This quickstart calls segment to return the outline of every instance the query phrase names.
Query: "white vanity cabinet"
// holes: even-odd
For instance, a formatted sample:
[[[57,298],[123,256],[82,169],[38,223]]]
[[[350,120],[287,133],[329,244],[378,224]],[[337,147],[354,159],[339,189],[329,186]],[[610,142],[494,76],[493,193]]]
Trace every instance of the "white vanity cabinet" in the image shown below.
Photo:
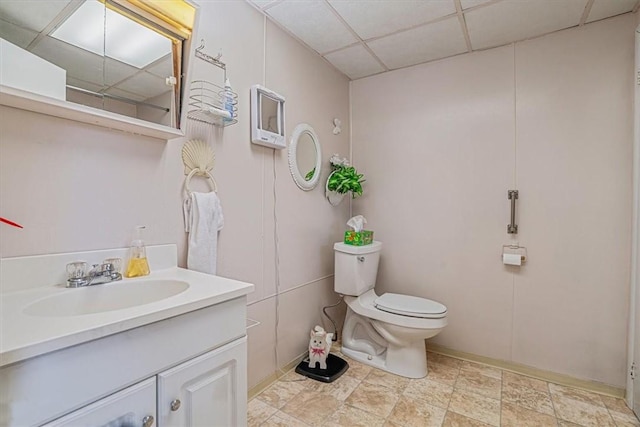
[[[246,383],[246,338],[224,346],[175,367],[158,375],[158,427],[215,427],[242,426],[246,425],[246,398],[247,394]]]
[[[155,426],[156,410],[156,381],[155,377],[137,384],[98,401],[52,422],[45,424],[44,427],[66,427],[93,426],[116,427],[150,427]]]

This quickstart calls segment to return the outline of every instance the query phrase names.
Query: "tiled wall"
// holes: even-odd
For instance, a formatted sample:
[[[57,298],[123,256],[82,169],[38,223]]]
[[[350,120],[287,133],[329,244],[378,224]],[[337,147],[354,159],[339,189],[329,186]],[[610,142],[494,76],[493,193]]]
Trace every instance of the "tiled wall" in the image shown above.
[[[187,138],[206,138],[216,150],[215,174],[226,223],[220,234],[218,250],[218,274],[256,284],[256,291],[249,296],[248,316],[262,323],[249,330],[249,387],[275,371],[275,295],[274,206],[275,199],[279,243],[280,275],[279,364],[284,365],[307,349],[309,328],[321,321],[321,307],[338,299],[333,292],[333,242],[339,239],[348,215],[349,203],[333,208],[324,200],[323,189],[331,153],[349,154],[349,98],[347,78],[278,29],[244,1],[201,2],[197,40],[205,38],[207,52],[214,55],[221,50],[233,88],[239,93],[239,123],[222,131],[189,122]],[[178,243],[181,265],[185,263],[186,239],[183,229],[181,188],[184,178],[180,153],[184,138],[164,142],[9,108],[0,107],[0,213],[25,225],[24,231],[0,226],[0,255],[4,257],[128,246],[134,225],[147,224],[146,240],[149,244]],[[284,95],[287,100],[287,139],[297,123],[308,122],[319,136],[325,161],[319,186],[312,192],[299,191],[289,174],[286,150],[276,151],[250,144],[249,87],[260,83]],[[217,79],[216,68],[195,59],[192,79]],[[342,135],[332,135],[334,116],[344,122]]]
[[[635,15],[629,14],[516,44],[421,65],[352,82],[352,140],[354,164],[368,177],[364,197],[355,202],[353,214],[365,214],[378,239],[384,242],[378,281],[380,291],[402,292],[442,301],[449,308],[449,326],[433,341],[447,347],[619,386],[625,383],[626,343],[629,280],[632,182],[632,94]],[[504,266],[501,262],[502,245],[517,241],[528,249],[528,261],[522,268]],[[506,234],[509,213],[508,189],[519,189],[518,213],[519,235]]]

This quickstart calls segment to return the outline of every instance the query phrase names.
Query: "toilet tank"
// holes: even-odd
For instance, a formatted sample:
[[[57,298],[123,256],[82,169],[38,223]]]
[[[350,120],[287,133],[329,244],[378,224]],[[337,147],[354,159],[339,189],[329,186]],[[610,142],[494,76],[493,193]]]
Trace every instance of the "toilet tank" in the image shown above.
[[[361,295],[375,286],[380,254],[382,243],[375,240],[371,245],[359,246],[348,245],[340,242],[334,244],[335,258],[335,269],[334,286],[335,292],[343,295],[356,296]]]

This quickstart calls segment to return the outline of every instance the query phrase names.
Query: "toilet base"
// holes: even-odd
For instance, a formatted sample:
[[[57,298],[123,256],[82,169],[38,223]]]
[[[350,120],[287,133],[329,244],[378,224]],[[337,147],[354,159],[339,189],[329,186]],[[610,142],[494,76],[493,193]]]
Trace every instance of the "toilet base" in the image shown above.
[[[396,346],[390,345],[382,354],[376,355],[372,355],[362,351],[355,350],[342,346],[341,351],[344,355],[362,363],[382,370],[390,373],[408,378],[417,379],[424,378],[428,373],[427,364],[425,341],[418,341],[407,347],[396,348]]]

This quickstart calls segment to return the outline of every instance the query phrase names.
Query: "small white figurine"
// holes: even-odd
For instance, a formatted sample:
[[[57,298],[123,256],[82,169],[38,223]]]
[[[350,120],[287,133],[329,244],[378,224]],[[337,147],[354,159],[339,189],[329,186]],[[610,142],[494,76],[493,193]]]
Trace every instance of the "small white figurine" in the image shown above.
[[[333,333],[327,333],[321,326],[317,326],[310,332],[309,355],[309,368],[315,368],[318,361],[322,370],[327,369],[326,360],[331,348]]]

